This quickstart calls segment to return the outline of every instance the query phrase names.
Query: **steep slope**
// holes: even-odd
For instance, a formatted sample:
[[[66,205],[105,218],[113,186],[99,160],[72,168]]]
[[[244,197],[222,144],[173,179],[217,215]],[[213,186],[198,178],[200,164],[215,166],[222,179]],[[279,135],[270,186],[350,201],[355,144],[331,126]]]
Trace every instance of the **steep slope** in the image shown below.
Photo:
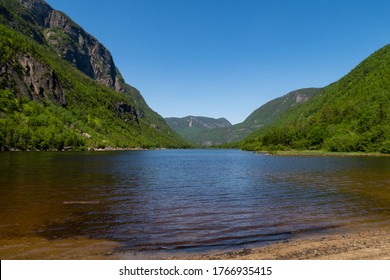
[[[194,144],[202,146],[207,146],[218,145],[226,142],[228,138],[228,134],[232,125],[227,119],[223,118],[216,119],[212,118],[196,116],[188,116],[183,118],[167,118],[165,119],[170,127],[178,133],[185,139]]]
[[[114,64],[110,53],[94,38],[79,27],[65,15],[52,9],[45,2],[38,0],[1,0],[0,5],[0,88],[0,149],[58,149],[71,148],[76,149],[92,147],[186,147],[186,142],[167,125],[163,118],[149,108],[138,91],[129,85],[125,84]],[[77,34],[77,42],[75,36],[71,37],[72,33]]]
[[[318,95],[299,107],[294,109],[270,127],[254,133],[244,141],[243,148],[253,150],[292,149],[321,149],[331,151],[350,152],[354,151],[390,153],[390,44],[370,56],[343,78],[323,89]]]
[[[33,38],[38,42],[47,44],[61,57],[74,65],[80,70],[96,81],[102,84],[115,89],[118,91],[122,89],[122,83],[121,76],[115,65],[112,57],[109,51],[95,38],[84,30],[62,12],[52,9],[47,3],[42,0],[1,0],[0,4],[3,16],[0,22],[24,34]]]
[[[320,92],[321,88],[306,88],[293,91],[281,97],[272,100],[263,105],[252,113],[248,117],[243,123],[237,124],[233,126],[232,131],[233,139],[229,139],[232,141],[240,141],[253,132],[259,129],[267,126],[273,123],[284,114],[293,108],[301,105]]]

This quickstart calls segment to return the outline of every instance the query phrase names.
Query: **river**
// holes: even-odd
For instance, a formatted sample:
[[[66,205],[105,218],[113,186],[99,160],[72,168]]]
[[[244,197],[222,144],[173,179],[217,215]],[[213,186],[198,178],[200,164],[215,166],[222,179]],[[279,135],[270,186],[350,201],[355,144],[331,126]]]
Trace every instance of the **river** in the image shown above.
[[[235,150],[153,150],[149,151],[77,152],[26,152],[0,153],[0,258],[17,258],[11,251],[22,249],[14,244],[38,240],[50,241],[38,246],[41,253],[53,246],[53,242],[65,240],[66,247],[72,246],[72,240],[86,239],[111,241],[117,244],[116,251],[157,253],[181,251],[185,253],[256,246],[291,238],[298,235],[334,231],[356,227],[379,227],[390,222],[390,157],[323,157],[271,156]],[[47,257],[38,253],[35,248],[34,258]],[[60,258],[74,258],[71,253]],[[29,258],[27,246],[23,256]]]

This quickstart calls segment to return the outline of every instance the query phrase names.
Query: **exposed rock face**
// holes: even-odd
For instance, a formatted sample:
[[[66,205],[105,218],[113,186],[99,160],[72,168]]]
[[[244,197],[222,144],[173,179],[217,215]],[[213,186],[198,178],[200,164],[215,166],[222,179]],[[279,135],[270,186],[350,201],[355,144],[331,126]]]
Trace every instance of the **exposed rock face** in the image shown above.
[[[295,98],[295,101],[297,104],[305,102],[308,100],[309,100],[310,97],[307,96],[302,94],[297,94]]]
[[[51,99],[60,105],[66,106],[66,101],[64,92],[60,81],[54,70],[34,60],[28,56],[24,56],[19,59],[19,62],[23,68],[24,72],[23,76],[25,85],[29,87],[31,92],[34,94],[44,98],[47,100]]]
[[[0,71],[1,76],[6,77],[8,81],[14,81],[6,86],[9,88],[14,88],[16,93],[18,92],[28,98],[38,101],[44,100],[47,101],[52,101],[57,104],[63,106],[67,105],[64,91],[61,83],[55,71],[49,67],[35,60],[28,55],[25,55],[17,58],[18,65],[20,66],[15,68],[14,64],[1,64]]]
[[[77,149],[87,147],[91,148],[108,146],[119,147],[187,147],[187,143],[169,128],[164,119],[150,108],[138,90],[126,83],[116,68],[110,53],[104,46],[63,13],[53,9],[42,0],[0,0],[0,89],[2,97],[0,109],[0,150],[19,149],[23,150],[32,149],[44,150],[51,149]],[[42,115],[47,115],[47,122],[43,123],[28,120]],[[44,106],[34,107],[37,102]],[[24,100],[29,98],[31,102]]]
[[[35,16],[35,20],[40,26],[44,28],[44,34],[47,42],[60,56],[76,66],[80,70],[93,79],[101,84],[119,91],[123,91],[123,82],[120,77],[120,74],[115,65],[111,53],[95,38],[86,32],[63,13],[53,9],[42,0],[20,0],[20,3],[26,8]]]
[[[30,11],[33,15],[35,20],[39,25],[43,26],[44,21],[47,14],[52,8],[43,1],[41,0],[20,0],[20,3]]]

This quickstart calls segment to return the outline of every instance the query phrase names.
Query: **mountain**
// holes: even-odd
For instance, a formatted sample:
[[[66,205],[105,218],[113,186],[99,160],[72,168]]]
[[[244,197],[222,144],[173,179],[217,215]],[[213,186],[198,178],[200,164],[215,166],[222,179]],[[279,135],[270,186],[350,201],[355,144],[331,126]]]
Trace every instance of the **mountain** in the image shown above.
[[[232,125],[227,119],[223,118],[216,119],[212,118],[196,116],[188,116],[183,118],[176,118],[174,117],[165,119],[170,127],[188,141],[196,145],[203,146],[211,146],[226,143],[228,139],[228,135],[231,130]]]
[[[123,90],[123,80],[115,65],[112,57],[109,51],[95,38],[85,31],[66,15],[59,11],[52,9],[48,4],[41,0],[1,0],[2,12],[3,17],[0,22],[7,26],[32,38],[39,43],[48,45],[62,58],[75,65],[81,71],[99,83],[115,89],[118,91]]]
[[[390,153],[390,45],[387,45],[367,58],[349,73],[338,81],[326,87],[318,94],[301,106],[293,109],[270,126],[254,133],[244,140],[242,148],[252,150],[284,150],[288,149],[309,150],[321,150],[341,152],[352,152],[356,151]]]
[[[55,10],[42,0],[0,0],[0,150],[17,149],[21,150],[34,149],[42,150],[53,149],[74,149],[116,147],[126,148],[137,147],[184,147],[188,144],[167,125],[162,117],[150,109],[137,89],[125,83],[109,52],[98,40],[88,33],[63,13]]]
[[[233,137],[230,141],[239,141],[243,139],[253,132],[259,129],[270,125],[287,112],[292,109],[303,104],[314,96],[320,92],[321,88],[305,88],[290,92],[283,96],[272,100],[263,105],[257,109],[246,118],[244,122],[234,125],[232,129],[232,133]]]
[[[215,119],[204,117],[196,117],[190,116],[183,118],[165,118],[170,127],[188,141],[201,146],[210,146],[219,145],[242,140],[256,130],[263,128],[273,123],[287,112],[292,109],[303,104],[321,91],[319,88],[306,88],[293,91],[283,96],[270,101],[253,112],[243,123],[232,125],[225,118]]]

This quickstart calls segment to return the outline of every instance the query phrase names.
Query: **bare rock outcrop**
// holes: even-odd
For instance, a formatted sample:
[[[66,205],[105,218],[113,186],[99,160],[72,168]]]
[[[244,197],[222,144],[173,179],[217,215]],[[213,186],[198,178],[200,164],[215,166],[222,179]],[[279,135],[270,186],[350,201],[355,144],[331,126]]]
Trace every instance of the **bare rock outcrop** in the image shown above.
[[[5,88],[10,88],[27,98],[38,101],[51,101],[58,105],[65,106],[67,105],[65,94],[60,80],[54,70],[48,66],[41,63],[29,55],[22,55],[24,56],[19,56],[15,62],[11,64],[2,64],[0,68],[0,74],[4,77],[6,81],[12,81],[12,83],[7,84]]]
[[[101,84],[119,91],[123,91],[123,81],[115,65],[111,54],[96,38],[89,34],[62,12],[52,9],[48,4],[41,0],[20,0],[20,3],[35,16],[35,21],[42,27],[46,41],[61,57],[74,65],[81,71],[96,81]]]

